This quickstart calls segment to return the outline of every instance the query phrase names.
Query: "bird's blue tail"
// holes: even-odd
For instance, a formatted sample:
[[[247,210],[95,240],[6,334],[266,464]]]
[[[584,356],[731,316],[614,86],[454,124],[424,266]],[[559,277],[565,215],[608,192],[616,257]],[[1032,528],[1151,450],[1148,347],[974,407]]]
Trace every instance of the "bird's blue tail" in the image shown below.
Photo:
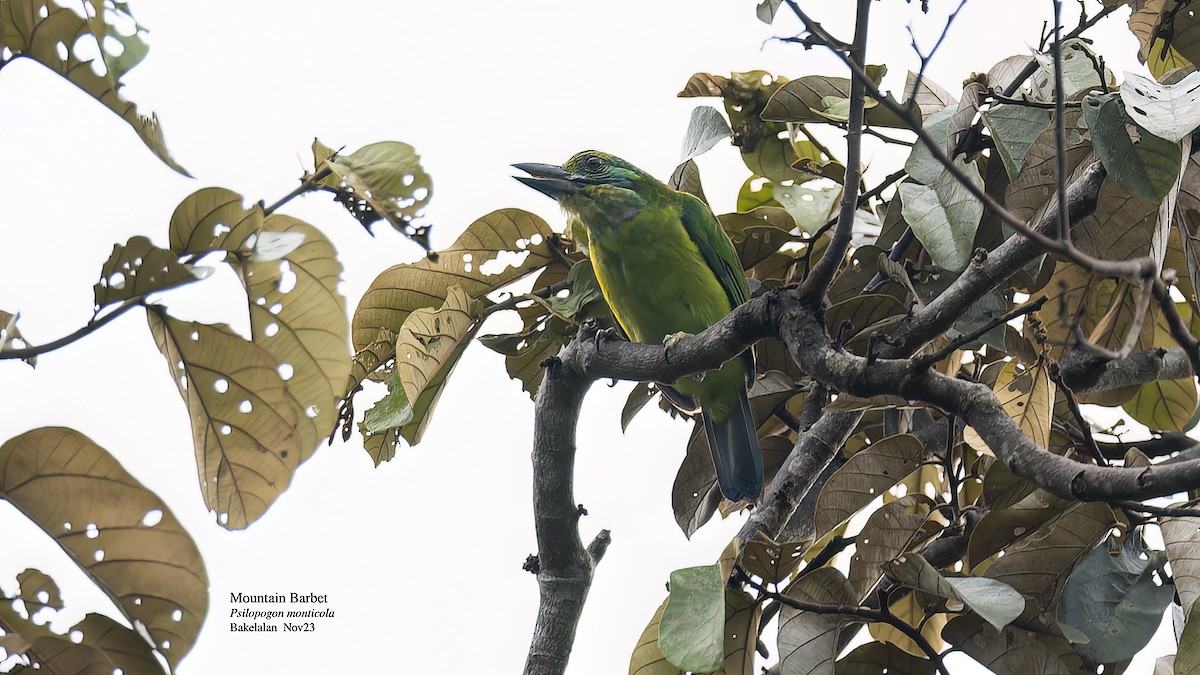
[[[738,404],[731,409],[728,418],[714,423],[707,414],[703,415],[706,435],[716,470],[721,491],[727,499],[736,502],[743,499],[756,502],[763,488],[763,464],[762,457],[745,390],[739,393]]]

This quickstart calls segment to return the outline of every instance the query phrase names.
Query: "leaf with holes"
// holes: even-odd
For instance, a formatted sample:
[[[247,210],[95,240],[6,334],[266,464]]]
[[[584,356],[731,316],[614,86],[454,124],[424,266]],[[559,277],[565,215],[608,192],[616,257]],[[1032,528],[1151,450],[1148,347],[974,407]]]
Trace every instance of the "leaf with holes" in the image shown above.
[[[744,570],[750,574],[757,576],[770,583],[779,583],[786,579],[803,561],[803,554],[807,547],[808,541],[781,543],[768,539],[759,539],[747,543],[743,549],[738,562]]]
[[[383,329],[397,334],[410,312],[420,308],[441,306],[449,287],[458,285],[473,299],[480,300],[489,293],[542,268],[555,259],[550,240],[554,233],[543,219],[531,213],[517,209],[502,209],[488,214],[473,222],[449,249],[440,252],[436,263],[426,258],[415,263],[396,265],[379,274],[361,298],[352,321],[352,339],[356,352],[375,341]]]
[[[188,265],[181,264],[174,253],[154,246],[147,237],[134,236],[124,245],[114,245],[113,252],[103,266],[100,279],[94,287],[95,307],[100,308],[112,303],[145,296],[150,293],[183,285],[203,278],[208,275]]]
[[[151,331],[190,414],[200,485],[207,506],[218,514],[218,523],[229,529],[241,529],[256,521],[287,487],[302,455],[295,411],[275,359],[265,349],[238,336],[228,326],[179,321],[165,314],[161,308],[153,308],[147,313]]]
[[[53,675],[79,675],[119,673],[123,675],[161,675],[164,671],[151,646],[140,634],[103,615],[87,614],[64,635],[52,632],[48,624],[37,624],[18,613],[7,600],[0,595],[0,625],[6,632],[0,638],[0,645],[10,656],[21,655],[30,660],[31,668],[19,667],[11,672],[32,672]]]
[[[157,117],[141,115],[135,105],[120,94],[121,79],[146,53],[147,47],[140,35],[145,29],[133,21],[125,2],[103,3],[96,0],[87,0],[86,5],[92,17],[87,19],[51,0],[9,0],[0,5],[0,46],[12,52],[13,58],[24,57],[31,58],[70,81],[126,121],[155,155],[168,166],[184,175],[190,175],[173,158],[166,147]],[[75,52],[80,41],[92,43],[101,56],[102,65],[80,59]],[[135,32],[126,36],[112,26],[113,21],[133,23]],[[121,44],[121,53],[117,56],[106,42],[110,39]]]
[[[1010,415],[1029,439],[1039,448],[1048,448],[1056,386],[1050,379],[1048,362],[1043,360],[1032,366],[1019,370],[1017,361],[1006,362],[998,374],[993,390],[1005,412]],[[968,427],[964,434],[964,440],[977,449],[988,448],[973,427]]]
[[[674,570],[670,576],[670,594],[659,625],[659,646],[669,662],[683,670],[704,673],[720,670],[725,662],[725,627],[726,619],[725,582],[718,564]]]
[[[1063,95],[1070,100],[1079,93],[1101,88],[1101,74],[1097,71],[1102,62],[1090,45],[1084,39],[1072,38],[1061,41],[1061,66]],[[1055,97],[1054,55],[1048,50],[1043,53],[1035,52],[1033,55],[1039,66],[1030,81],[1034,98],[1041,101],[1053,101]],[[1115,85],[1115,78],[1111,71],[1104,67],[1104,79],[1110,86]]]
[[[761,613],[761,605],[754,597],[744,590],[727,588],[725,592],[725,607],[726,611],[724,631],[724,658],[721,671],[724,675],[757,675],[754,665]]]
[[[902,213],[916,236],[935,263],[944,269],[957,272],[964,271],[970,259],[976,231],[983,216],[983,206],[962,184],[947,171],[943,173],[930,186],[907,182],[899,186],[902,203]],[[961,159],[955,162],[977,188],[983,190],[983,181],[975,164]]]
[[[1151,133],[1175,144],[1200,126],[1200,73],[1193,73],[1174,85],[1164,85],[1134,73],[1124,72],[1125,79],[1119,90],[1127,114],[1137,123]]]
[[[432,180],[421,166],[414,148],[406,143],[395,141],[378,142],[364,146],[352,153],[344,155],[314,140],[312,148],[316,173],[329,170],[330,175],[317,183],[318,187],[334,193],[335,199],[370,232],[370,225],[384,219],[395,229],[429,250],[429,235],[427,227],[417,227],[411,224],[412,220],[420,215],[431,197]]]
[[[781,673],[806,675],[833,672],[833,663],[839,650],[838,639],[841,632],[852,620],[847,616],[838,614],[810,612],[783,605],[780,611],[778,634],[778,644]],[[852,589],[843,574],[835,568],[826,567],[812,570],[789,585],[784,593],[788,598],[805,603],[840,606],[854,606],[857,602]]]
[[[856,551],[850,562],[848,579],[857,599],[861,599],[882,575],[881,564],[926,541],[941,528],[928,520],[933,506],[932,500],[922,494],[909,494],[879,508],[871,514],[856,540]]]
[[[778,252],[785,245],[799,241],[798,236],[791,234],[797,224],[788,212],[777,206],[761,206],[747,212],[729,213],[718,216],[718,221],[730,238],[743,269],[749,270]]]
[[[389,391],[367,411],[359,425],[360,432],[364,440],[364,448],[377,466],[394,458],[399,438],[399,429],[413,420],[413,410],[397,374],[393,369],[384,380]]]
[[[1115,92],[1086,98],[1083,103],[1084,115],[1092,135],[1093,145],[1109,176],[1136,198],[1157,202],[1170,191],[1180,173],[1181,151],[1178,143],[1161,139],[1132,122],[1126,114],[1125,105]]]
[[[21,434],[0,446],[0,497],[9,502],[55,540],[78,566],[113,602],[127,620],[145,625],[155,645],[174,667],[194,643],[208,609],[208,578],[197,546],[163,501],[126,472],[112,455],[76,430],[47,426]]]
[[[243,196],[225,188],[212,187],[199,190],[191,194],[178,205],[172,215],[169,226],[169,249],[177,254],[191,254],[198,256],[213,250],[245,250],[248,254],[251,249],[245,246],[250,237],[257,234],[263,227],[264,214],[259,206],[255,205],[248,209],[243,207]]]
[[[822,188],[812,188],[801,185],[774,185],[773,190],[773,197],[792,217],[799,228],[808,235],[812,235],[830,220],[842,194],[841,186]]]
[[[998,630],[1002,630],[1007,625],[1020,616],[1025,607],[1025,600],[1014,588],[994,579],[968,576],[944,576],[919,554],[907,554],[884,564],[883,569],[889,578],[903,585],[947,599],[960,601]]]
[[[1026,153],[1034,141],[1047,127],[1051,119],[1051,114],[1047,111],[1032,107],[1013,104],[1004,104],[995,106],[982,113],[982,118],[990,133],[1010,180],[1019,175],[1024,166]]]
[[[38,570],[30,568],[17,575],[17,580],[20,590],[17,596],[25,603],[30,616],[45,606],[57,610],[64,608],[58,586],[52,578]]]
[[[1190,612],[1200,594],[1200,518],[1188,516],[1162,518],[1159,524],[1165,546],[1167,557],[1171,565],[1175,586],[1185,614]],[[1184,504],[1174,504],[1173,507],[1180,507]]]
[[[262,250],[265,240],[286,244],[268,256],[249,256],[238,263],[239,276],[246,289],[253,341],[275,359],[295,411],[303,461],[311,455],[337,423],[337,404],[353,368],[347,348],[349,326],[345,311],[345,300],[338,290],[342,268],[332,243],[317,228],[289,216],[274,214],[265,219],[262,230],[252,239],[254,249]]]
[[[693,110],[683,142],[680,162],[685,162],[705,153],[711,149],[720,141],[731,136],[733,132],[725,118],[717,109],[710,106],[700,106]]]
[[[925,447],[914,435],[900,434],[881,439],[853,455],[829,479],[821,489],[818,497],[814,520],[815,532],[819,537],[832,530],[917,469],[924,458]]]
[[[1167,557],[1163,551],[1146,550],[1140,534],[1130,534],[1121,545],[1118,554],[1113,555],[1109,547],[1103,545],[1093,550],[1071,574],[1061,592],[1057,608],[1057,622],[1078,653],[1091,663],[1112,663],[1130,659],[1146,646],[1161,622],[1163,613],[1174,597],[1175,589],[1169,585],[1156,585],[1152,575],[1156,570],[1161,576]]]

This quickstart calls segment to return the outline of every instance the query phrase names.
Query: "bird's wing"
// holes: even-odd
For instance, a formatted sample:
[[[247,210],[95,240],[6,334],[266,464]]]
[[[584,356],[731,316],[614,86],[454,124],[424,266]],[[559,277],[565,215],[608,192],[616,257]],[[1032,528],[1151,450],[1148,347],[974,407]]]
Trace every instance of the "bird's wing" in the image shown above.
[[[681,220],[691,240],[695,243],[729,299],[732,308],[750,299],[750,293],[745,276],[732,243],[713,214],[704,204],[694,197],[685,193],[680,193],[682,199]]]
[[[682,199],[681,220],[689,237],[697,246],[725,292],[733,308],[747,301],[751,295],[746,278],[733,244],[709,208],[698,199],[688,193],[679,193]],[[748,386],[753,380],[755,373],[753,350],[747,349],[742,355]]]

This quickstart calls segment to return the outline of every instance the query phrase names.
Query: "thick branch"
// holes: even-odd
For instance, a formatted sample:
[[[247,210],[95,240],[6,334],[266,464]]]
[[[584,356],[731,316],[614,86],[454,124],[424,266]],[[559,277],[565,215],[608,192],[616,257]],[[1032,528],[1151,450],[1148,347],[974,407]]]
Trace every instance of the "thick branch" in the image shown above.
[[[535,524],[538,546],[537,573],[540,595],[539,610],[524,673],[528,675],[557,675],[565,672],[576,629],[592,579],[594,567],[608,545],[609,533],[603,529],[585,550],[577,530],[581,509],[575,502],[573,492],[573,470],[576,447],[575,441],[577,421],[583,398],[595,379],[586,376],[573,366],[574,343],[565,348],[559,358],[548,361],[535,406],[535,424],[533,450],[533,489]]]

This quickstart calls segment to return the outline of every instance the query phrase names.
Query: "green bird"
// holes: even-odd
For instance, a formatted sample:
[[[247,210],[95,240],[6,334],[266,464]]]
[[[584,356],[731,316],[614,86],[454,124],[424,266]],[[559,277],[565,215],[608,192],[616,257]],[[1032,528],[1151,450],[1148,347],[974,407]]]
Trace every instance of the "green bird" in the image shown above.
[[[676,191],[622,159],[601,152],[587,151],[576,154],[561,167],[547,164],[517,164],[513,167],[530,174],[519,181],[553,198],[584,225],[588,236],[588,251],[602,292],[621,329],[631,340],[644,343],[669,342],[681,333],[696,334],[708,328],[750,297],[749,287],[731,242],[708,207],[692,195]],[[730,501],[757,500],[763,486],[763,460],[745,391],[755,372],[752,352],[748,349],[742,356],[698,377],[687,377],[661,389],[671,403],[688,413],[702,412],[704,427],[722,492]]]

